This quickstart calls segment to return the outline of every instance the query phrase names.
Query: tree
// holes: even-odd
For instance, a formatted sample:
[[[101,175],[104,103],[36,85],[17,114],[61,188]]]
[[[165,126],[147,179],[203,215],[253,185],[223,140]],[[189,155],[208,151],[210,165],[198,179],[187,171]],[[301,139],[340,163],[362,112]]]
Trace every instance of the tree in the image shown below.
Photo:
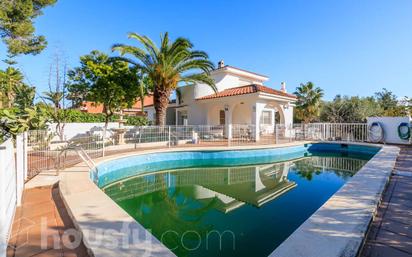
[[[401,105],[404,106],[405,109],[407,113],[405,114],[411,116],[412,116],[412,98],[411,98],[407,96],[405,96],[400,102]]]
[[[25,84],[20,84],[15,87],[15,96],[14,105],[20,109],[24,110],[24,109],[32,107],[33,105],[34,100],[35,96],[35,88],[29,86]]]
[[[54,4],[57,0],[2,0],[0,4],[0,36],[5,44],[7,44],[8,52],[12,57],[19,54],[38,54],[46,47],[47,43],[44,36],[38,36],[34,35],[35,29],[33,25],[33,20],[42,14],[42,10],[46,7]]]
[[[81,67],[77,67],[72,70],[69,71],[68,74],[69,81],[67,85],[67,89],[68,93],[66,98],[72,102],[71,107],[74,108],[78,108],[87,100],[87,96],[89,92],[88,82],[86,80],[86,75],[83,71]]]
[[[40,107],[35,106],[35,107],[22,110],[12,111],[14,110],[4,109],[0,110],[0,141],[4,140],[11,137],[14,137],[21,133],[30,129],[40,129],[44,128],[47,121],[47,118],[43,111]]]
[[[52,103],[52,108],[46,108],[53,120],[56,124],[56,132],[60,139],[60,140],[64,140],[64,130],[66,119],[65,105],[64,101],[66,92],[66,75],[67,65],[62,59],[60,55],[56,53],[53,58],[53,62],[50,66],[49,75],[49,79],[48,83],[49,91],[43,93],[43,101]]]
[[[333,101],[323,103],[321,110],[321,121],[336,123],[350,123],[365,122],[367,117],[375,116],[379,116],[382,112],[381,108],[375,99],[372,97],[361,98],[356,96],[354,97],[343,96],[337,95]]]
[[[109,120],[115,113],[117,111],[127,106],[129,107],[136,101],[139,81],[135,67],[129,68],[128,63],[118,60],[111,60],[107,54],[94,50],[90,54],[80,57],[80,67],[76,68],[69,73],[69,85],[77,85],[85,88],[88,93],[85,97],[88,101],[92,101],[96,104],[102,104],[105,117],[105,127],[104,131],[106,131]]]
[[[14,100],[15,96],[15,86],[21,83],[23,83],[23,76],[20,71],[12,67],[9,67],[5,70],[0,70],[0,107],[5,108],[11,108],[13,105]]]
[[[21,72],[17,68],[9,67],[5,70],[0,70],[0,108],[11,108],[15,106],[24,109],[33,105],[33,102],[35,89],[25,84],[23,81],[24,78]]]
[[[402,116],[407,115],[407,111],[405,107],[405,106],[400,105],[399,101],[397,100],[397,96],[390,91],[383,87],[382,91],[378,92],[375,93],[376,98],[383,110],[383,115],[386,116]]]
[[[320,110],[321,100],[323,96],[323,91],[321,88],[317,87],[311,82],[307,82],[306,84],[301,83],[299,87],[297,88],[295,93],[297,97],[296,108],[296,118],[301,121],[305,123],[309,123],[316,119],[319,115]]]
[[[139,99],[141,104],[141,111],[143,114],[144,110],[144,100],[147,95],[153,91],[153,85],[149,77],[145,76],[143,73],[139,73],[138,76],[139,81],[138,86],[138,91],[137,89]]]
[[[193,50],[193,44],[187,39],[178,37],[175,41],[171,42],[167,31],[161,38],[160,47],[157,46],[150,38],[133,33],[129,33],[128,37],[136,40],[141,43],[144,47],[137,47],[129,45],[119,44],[115,44],[112,48],[113,51],[118,51],[121,56],[114,59],[125,61],[144,72],[149,77],[153,84],[154,105],[156,112],[156,125],[165,125],[166,111],[171,93],[177,88],[179,83],[202,83],[211,86],[216,92],[216,88],[213,80],[209,75],[214,66],[205,52]],[[134,57],[134,59],[123,57],[126,55]]]

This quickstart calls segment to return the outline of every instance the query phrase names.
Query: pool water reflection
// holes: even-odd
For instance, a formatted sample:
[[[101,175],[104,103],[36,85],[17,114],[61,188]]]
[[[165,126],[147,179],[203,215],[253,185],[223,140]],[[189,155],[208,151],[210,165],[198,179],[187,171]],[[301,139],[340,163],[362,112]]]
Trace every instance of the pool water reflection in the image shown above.
[[[243,256],[266,257],[325,202],[354,174],[366,163],[369,158],[351,158],[338,155],[332,156],[313,156],[287,162],[233,167],[203,167],[164,171],[140,175],[114,183],[104,188],[105,192],[120,206],[161,241],[179,257],[188,256]]]

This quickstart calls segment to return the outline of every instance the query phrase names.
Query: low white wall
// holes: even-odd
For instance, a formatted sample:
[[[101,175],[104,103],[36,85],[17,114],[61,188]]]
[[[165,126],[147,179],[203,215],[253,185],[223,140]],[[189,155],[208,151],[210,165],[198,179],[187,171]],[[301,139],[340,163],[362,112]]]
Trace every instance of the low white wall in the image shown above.
[[[401,144],[408,144],[411,142],[408,140],[403,140],[399,138],[398,131],[398,127],[400,123],[405,122],[410,123],[412,118],[408,117],[368,117],[367,120],[368,127],[374,122],[379,122],[383,128],[384,132],[384,142],[386,143]]]
[[[6,256],[7,244],[15,212],[17,206],[21,204],[21,198],[24,186],[24,181],[27,174],[27,157],[25,149],[27,149],[27,145],[26,141],[27,137],[26,135],[19,135],[16,140],[16,147],[17,145],[16,154],[12,138],[10,139],[0,145],[0,257]]]
[[[68,140],[77,137],[86,136],[88,132],[89,133],[94,134],[98,134],[102,135],[104,126],[104,125],[103,121],[102,123],[66,123],[64,130],[65,140]],[[107,136],[108,136],[112,135],[113,131],[110,130],[119,127],[119,123],[115,122],[110,122],[109,124],[108,122],[108,127]],[[56,125],[57,124],[53,123],[49,126],[49,130],[52,132],[56,132]],[[123,126],[126,128],[131,128],[134,126]]]

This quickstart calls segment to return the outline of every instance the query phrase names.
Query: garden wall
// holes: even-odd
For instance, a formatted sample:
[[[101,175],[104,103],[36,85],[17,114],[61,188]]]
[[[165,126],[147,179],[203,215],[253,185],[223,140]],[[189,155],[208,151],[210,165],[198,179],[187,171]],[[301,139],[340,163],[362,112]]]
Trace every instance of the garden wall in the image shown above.
[[[100,123],[66,123],[64,130],[65,140],[69,140],[73,138],[78,137],[87,136],[88,131],[89,132],[95,134],[102,134],[103,132],[104,123]],[[119,127],[119,123],[115,122],[109,122],[108,127],[107,136],[113,135],[111,134],[114,133],[110,130]],[[49,128],[52,132],[56,132],[56,125],[57,124],[53,123],[49,126]],[[123,126],[126,128],[131,128],[134,126]]]
[[[381,125],[384,131],[384,142],[386,143],[397,144],[410,144],[410,140],[404,140],[399,137],[398,132],[398,127],[400,123],[404,122],[408,123],[412,122],[410,117],[367,117],[367,123],[369,127],[373,122],[379,122]]]
[[[27,134],[23,134],[16,137],[16,148],[12,139],[10,139],[0,145],[0,257],[6,256],[7,244],[15,212],[17,206],[21,204],[21,199],[24,186],[24,182],[27,175],[27,157],[25,148],[27,148]]]

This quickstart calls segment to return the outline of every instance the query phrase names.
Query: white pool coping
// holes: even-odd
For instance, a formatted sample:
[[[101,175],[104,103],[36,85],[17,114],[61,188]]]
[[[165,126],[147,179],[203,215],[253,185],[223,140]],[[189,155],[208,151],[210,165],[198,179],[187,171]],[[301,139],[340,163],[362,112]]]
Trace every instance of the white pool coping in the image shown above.
[[[339,190],[278,247],[270,255],[270,257],[351,257],[357,256],[366,234],[370,223],[373,218],[385,188],[395,165],[397,157],[399,153],[399,147],[384,145],[376,155]]]
[[[358,249],[379,201],[381,195],[395,163],[399,148],[391,146],[384,146],[365,143],[349,143],[352,144],[383,147],[375,157],[371,160],[347,183],[269,256],[303,256],[307,257],[314,256],[318,257],[325,256],[355,256],[353,255],[333,255],[329,253],[342,253],[341,249]],[[89,169],[85,164],[79,164],[64,170],[60,172],[60,193],[68,211],[77,229],[84,235],[83,240],[92,255],[97,257],[116,256],[148,256],[167,257],[176,255],[166,247],[141,225],[131,217],[90,180]],[[100,158],[95,161],[97,165],[103,162],[125,157],[151,153],[184,151],[229,150],[275,148],[301,145],[312,142],[306,142],[296,142],[276,145],[217,147],[189,147],[145,150],[137,152],[123,153]],[[131,244],[127,244],[124,238],[133,238],[133,234],[137,240]],[[332,239],[336,239],[336,247],[331,242],[323,243]],[[349,144],[347,142],[313,142],[314,143],[342,143]],[[317,233],[321,233],[316,240],[310,239]],[[322,243],[309,243],[323,238]],[[337,240],[336,237],[343,237],[348,240]],[[295,235],[301,242],[294,240]],[[356,196],[356,192],[364,196]],[[95,240],[97,230],[99,236]],[[116,246],[112,242],[120,242]],[[368,181],[373,178],[373,184]],[[310,223],[308,228],[304,227],[308,223]],[[125,231],[124,226],[130,228]],[[330,247],[332,251],[325,251]]]

